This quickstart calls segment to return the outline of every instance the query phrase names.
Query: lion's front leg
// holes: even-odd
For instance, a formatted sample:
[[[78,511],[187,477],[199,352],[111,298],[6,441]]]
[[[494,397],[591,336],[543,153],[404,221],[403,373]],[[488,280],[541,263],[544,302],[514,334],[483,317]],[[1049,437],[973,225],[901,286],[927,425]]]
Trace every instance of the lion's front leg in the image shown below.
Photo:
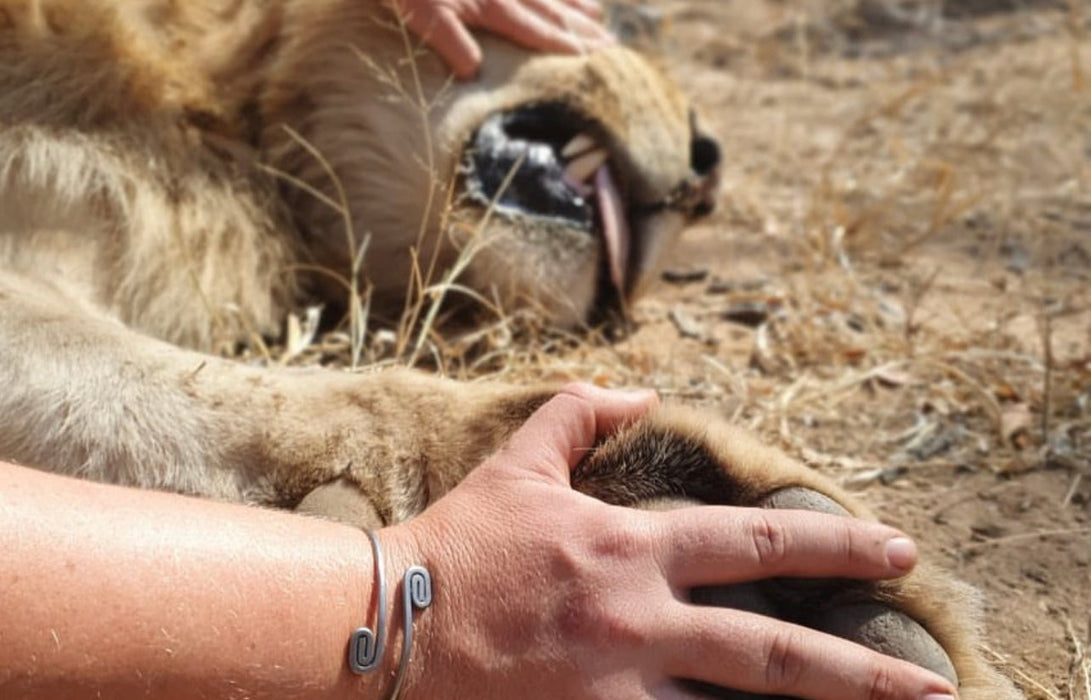
[[[310,387],[311,399],[300,402],[305,412],[297,436],[310,432],[312,444],[291,434],[265,443],[275,450],[299,453],[298,464],[285,464],[285,478],[280,481],[299,499],[295,510],[364,527],[382,527],[411,518],[456,486],[467,474],[493,452],[543,404],[557,392],[555,388],[523,388],[500,384],[470,384],[441,379],[411,370],[389,370],[362,374],[324,373],[318,386]],[[315,434],[330,445],[313,444]],[[288,441],[287,451],[277,443]],[[323,452],[337,453],[328,458]],[[315,465],[323,465],[316,474]]]
[[[627,429],[601,445],[572,475],[575,488],[616,504],[661,509],[700,503],[819,511],[834,515],[876,519],[867,509],[831,482],[741,430],[690,411],[670,407]],[[924,562],[903,579],[876,583],[823,580],[782,579],[691,591],[695,603],[730,607],[775,617],[855,641],[876,650],[923,666],[958,683],[962,700],[1016,700],[1022,696],[982,658],[977,639],[977,603],[972,589]],[[715,688],[700,688],[708,696],[739,700],[756,696]]]
[[[0,459],[106,482],[180,492],[223,500],[289,508],[308,503],[307,495],[328,484],[352,485],[353,522],[371,525],[403,521],[446,492],[522,423],[552,392],[487,385],[465,385],[404,370],[362,373],[253,367],[179,348],[134,332],[110,318],[68,300],[52,288],[14,275],[0,274]]]
[[[206,460],[218,471],[232,473],[250,485],[241,500],[297,510],[362,527],[376,528],[401,522],[415,516],[455,486],[553,395],[553,391],[494,385],[468,385],[409,370],[372,371],[356,374],[320,369],[256,369],[229,362],[206,360],[201,368],[181,379],[197,413],[231,413],[232,432],[221,431],[218,444],[210,444]]]

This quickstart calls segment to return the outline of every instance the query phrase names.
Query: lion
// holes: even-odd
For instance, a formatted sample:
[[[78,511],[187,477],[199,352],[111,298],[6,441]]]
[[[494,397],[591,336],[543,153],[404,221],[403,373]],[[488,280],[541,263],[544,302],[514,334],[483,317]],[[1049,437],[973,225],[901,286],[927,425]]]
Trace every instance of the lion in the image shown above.
[[[352,373],[251,366],[208,352],[276,332],[286,313],[308,299],[338,304],[347,284],[366,286],[373,313],[395,318],[420,267],[458,272],[457,284],[508,308],[533,308],[559,326],[580,327],[622,313],[644,289],[681,230],[714,208],[722,153],[683,94],[650,61],[620,45],[582,56],[537,55],[484,35],[486,61],[476,81],[454,84],[436,56],[417,50],[381,3],[354,0],[0,0],[0,385],[0,459],[89,479],[311,513],[370,528],[400,522],[422,512],[503,442],[557,387],[454,382],[405,369]],[[656,509],[701,503],[818,510],[861,518],[876,517],[835,485],[738,429],[680,407],[665,407],[600,444],[574,473],[574,487],[611,503]],[[926,565],[894,583],[774,582],[693,591],[694,601],[762,612],[842,636],[930,668],[958,683],[964,700],[1018,698],[1011,684],[985,663],[978,651],[972,597],[962,585]],[[752,697],[720,688],[703,688],[712,697]]]

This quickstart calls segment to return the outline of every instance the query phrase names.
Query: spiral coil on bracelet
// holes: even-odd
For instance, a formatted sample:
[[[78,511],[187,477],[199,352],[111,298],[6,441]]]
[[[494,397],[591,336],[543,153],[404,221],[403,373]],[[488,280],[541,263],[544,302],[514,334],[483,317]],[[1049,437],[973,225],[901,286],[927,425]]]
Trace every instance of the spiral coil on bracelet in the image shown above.
[[[397,700],[408,668],[411,654],[413,638],[413,614],[415,610],[424,610],[431,605],[433,598],[432,580],[429,571],[421,566],[413,566],[407,570],[403,578],[404,638],[398,670],[390,700]]]

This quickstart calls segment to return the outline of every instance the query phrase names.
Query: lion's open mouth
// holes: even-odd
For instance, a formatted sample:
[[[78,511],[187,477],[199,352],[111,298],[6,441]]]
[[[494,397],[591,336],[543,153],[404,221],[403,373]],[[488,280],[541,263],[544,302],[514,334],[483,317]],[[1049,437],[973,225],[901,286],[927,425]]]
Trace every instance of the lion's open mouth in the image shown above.
[[[561,105],[544,103],[494,115],[485,121],[472,138],[463,163],[466,193],[484,206],[493,206],[500,214],[550,220],[601,235],[606,256],[607,272],[615,290],[624,298],[632,243],[626,208],[619,189],[601,127]]]

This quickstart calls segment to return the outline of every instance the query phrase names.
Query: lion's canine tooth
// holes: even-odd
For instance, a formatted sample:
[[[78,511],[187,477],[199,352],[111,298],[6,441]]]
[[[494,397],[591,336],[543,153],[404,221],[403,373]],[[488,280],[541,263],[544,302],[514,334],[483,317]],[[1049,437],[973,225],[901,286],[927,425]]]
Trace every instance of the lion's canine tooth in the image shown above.
[[[585,133],[579,133],[562,149],[561,156],[566,159],[573,158],[593,149],[598,146],[597,142],[589,135]]]
[[[565,175],[573,182],[582,183],[591,178],[602,165],[606,163],[609,158],[609,153],[604,149],[596,149],[585,154],[575,159],[568,164],[565,169]]]

